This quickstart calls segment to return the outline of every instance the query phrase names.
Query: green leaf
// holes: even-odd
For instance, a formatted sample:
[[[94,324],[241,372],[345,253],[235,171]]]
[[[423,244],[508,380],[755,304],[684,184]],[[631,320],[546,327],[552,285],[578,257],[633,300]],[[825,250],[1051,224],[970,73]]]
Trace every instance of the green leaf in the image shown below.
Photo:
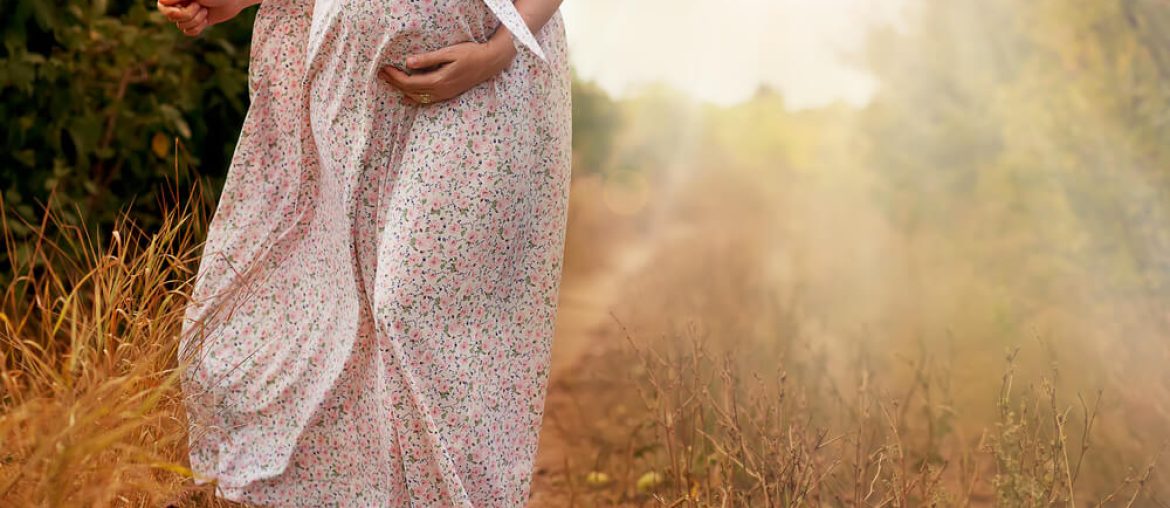
[[[189,139],[192,134],[189,126],[178,109],[168,104],[164,104],[159,106],[160,111],[182,137]]]
[[[106,14],[108,8],[108,4],[107,0],[93,0],[93,4],[91,10],[91,15],[97,17]]]
[[[14,155],[16,159],[27,167],[31,168],[36,166],[36,154],[34,150],[28,149],[14,152]]]

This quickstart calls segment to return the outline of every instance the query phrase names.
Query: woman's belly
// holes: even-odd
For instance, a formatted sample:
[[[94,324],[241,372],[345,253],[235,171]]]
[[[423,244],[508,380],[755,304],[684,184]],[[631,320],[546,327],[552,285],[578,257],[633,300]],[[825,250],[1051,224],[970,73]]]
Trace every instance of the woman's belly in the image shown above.
[[[439,109],[460,108],[457,101],[446,101],[423,108],[408,105],[401,100],[402,93],[377,75],[382,67],[392,65],[403,69],[406,57],[470,41],[486,41],[501,23],[482,0],[317,0],[309,39],[306,72],[306,107],[313,145],[306,147],[306,153],[315,155],[319,169],[318,174],[323,206],[346,210],[346,216],[356,221],[352,229],[356,235],[368,240],[372,233],[365,232],[360,204],[373,201],[364,192],[377,192],[397,165],[421,108],[430,114]],[[468,91],[468,96],[487,97],[495,87],[490,81]],[[445,136],[455,135],[466,126],[448,128]]]
[[[407,56],[431,51],[462,42],[487,40],[500,24],[483,0],[317,0],[310,39],[310,62],[317,52],[328,51],[334,54],[321,56],[345,59],[347,66],[358,72],[387,65],[402,67]]]

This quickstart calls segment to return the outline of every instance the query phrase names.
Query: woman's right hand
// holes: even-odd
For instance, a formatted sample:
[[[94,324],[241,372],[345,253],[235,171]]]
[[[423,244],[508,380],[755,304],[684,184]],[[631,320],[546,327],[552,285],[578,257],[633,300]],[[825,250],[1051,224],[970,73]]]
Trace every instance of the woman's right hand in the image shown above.
[[[229,20],[239,14],[246,7],[259,2],[252,0],[205,0],[201,3],[194,0],[157,0],[157,8],[186,35],[194,37],[210,26]]]

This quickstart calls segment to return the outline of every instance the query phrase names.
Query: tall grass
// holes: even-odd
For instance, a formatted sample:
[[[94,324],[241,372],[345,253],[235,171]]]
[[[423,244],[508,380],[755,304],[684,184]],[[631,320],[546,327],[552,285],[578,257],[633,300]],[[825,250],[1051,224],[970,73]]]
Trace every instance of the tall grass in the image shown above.
[[[1101,449],[1114,429],[1102,428],[1102,408],[1111,403],[1106,393],[1082,394],[1062,392],[1059,357],[1043,342],[1025,349],[1041,350],[1053,367],[1048,373],[1022,368],[1017,349],[1008,350],[996,370],[977,373],[1000,388],[973,408],[956,372],[973,369],[935,343],[908,354],[860,334],[843,341],[824,340],[802,286],[783,283],[784,269],[774,263],[777,239],[770,234],[768,199],[742,187],[751,181],[719,175],[716,181],[697,180],[693,195],[680,195],[665,224],[647,221],[640,227],[658,232],[648,266],[626,282],[610,328],[601,332],[627,346],[599,350],[556,381],[546,414],[546,430],[563,435],[571,452],[555,488],[555,506],[1123,506],[1150,506],[1157,501],[1159,447],[1133,451]],[[0,506],[228,506],[211,495],[211,485],[195,488],[186,465],[187,427],[179,384],[178,341],[207,217],[198,194],[168,208],[160,228],[146,232],[125,219],[106,235],[71,226],[47,210],[31,244],[14,241],[7,222],[0,224],[11,269],[0,303]],[[588,234],[613,228],[610,216],[594,209],[590,227],[571,230],[570,250],[598,249]],[[993,414],[990,425],[972,424],[972,414]],[[592,260],[573,269],[585,273],[604,266]]]
[[[1143,464],[1110,492],[1087,492],[1077,484],[1085,460],[1091,458],[1093,427],[1100,399],[1069,404],[1060,398],[1046,378],[1022,391],[1016,387],[1015,352],[1008,355],[998,402],[999,420],[974,440],[936,445],[913,436],[922,436],[929,427],[946,424],[940,414],[907,417],[904,394],[881,391],[869,371],[861,370],[854,392],[846,398],[852,407],[839,407],[836,414],[826,417],[823,410],[845,400],[832,398],[829,393],[810,393],[809,384],[792,378],[783,364],[763,374],[743,370],[745,360],[734,352],[712,353],[710,345],[695,337],[683,355],[665,355],[630,341],[644,368],[640,376],[648,426],[654,430],[644,437],[660,445],[655,457],[644,465],[658,470],[666,477],[660,488],[646,489],[632,484],[623,499],[636,501],[641,493],[666,506],[1017,506],[1141,506],[1156,464]],[[920,365],[918,375],[929,375]]]
[[[184,206],[169,206],[157,231],[144,231],[124,217],[107,236],[64,223],[52,209],[46,209],[41,224],[26,224],[35,231],[33,243],[16,243],[7,222],[2,225],[11,271],[0,302],[0,387],[0,497],[7,506],[157,506],[191,492],[187,482],[192,473],[185,467],[187,430],[179,387],[177,356],[178,337],[197,259],[199,234],[206,221],[197,188]]]
[[[622,347],[601,348],[555,384],[545,425],[571,448],[560,476],[550,483],[563,493],[547,506],[845,506],[862,507],[961,506],[1157,506],[1158,446],[1135,451],[1113,446],[1108,438],[1125,430],[1101,425],[1103,408],[1118,412],[1108,390],[1073,393],[1061,379],[1061,369],[1076,371],[1048,340],[1025,337],[1006,350],[993,370],[977,370],[942,339],[899,347],[867,335],[886,331],[861,330],[853,337],[833,337],[818,329],[803,287],[785,283],[783,270],[770,270],[778,241],[769,222],[779,215],[723,173],[694,184],[695,194],[679,198],[684,205],[671,213],[673,225],[654,224],[658,230],[682,230],[682,234],[656,239],[657,247],[645,270],[626,283],[607,326],[597,333]],[[978,388],[963,384],[974,373],[981,379]]]

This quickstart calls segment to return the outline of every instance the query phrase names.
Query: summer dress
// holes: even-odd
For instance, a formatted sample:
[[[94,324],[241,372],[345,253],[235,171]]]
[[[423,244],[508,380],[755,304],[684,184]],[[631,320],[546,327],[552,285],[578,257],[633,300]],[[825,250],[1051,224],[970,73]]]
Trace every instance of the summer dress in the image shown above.
[[[570,83],[563,23],[559,13],[535,36],[527,31],[509,0],[317,0],[265,0],[256,19],[249,80],[252,101],[220,201],[210,226],[180,342],[181,360],[191,362],[181,378],[190,425],[190,461],[200,483],[215,478],[220,496],[237,501],[274,506],[513,507],[526,503],[543,410],[562,261],[570,172]],[[518,53],[509,69],[452,100],[424,106],[410,105],[376,73],[383,65],[403,65],[404,57],[470,40],[485,41],[502,23],[516,35]]]

